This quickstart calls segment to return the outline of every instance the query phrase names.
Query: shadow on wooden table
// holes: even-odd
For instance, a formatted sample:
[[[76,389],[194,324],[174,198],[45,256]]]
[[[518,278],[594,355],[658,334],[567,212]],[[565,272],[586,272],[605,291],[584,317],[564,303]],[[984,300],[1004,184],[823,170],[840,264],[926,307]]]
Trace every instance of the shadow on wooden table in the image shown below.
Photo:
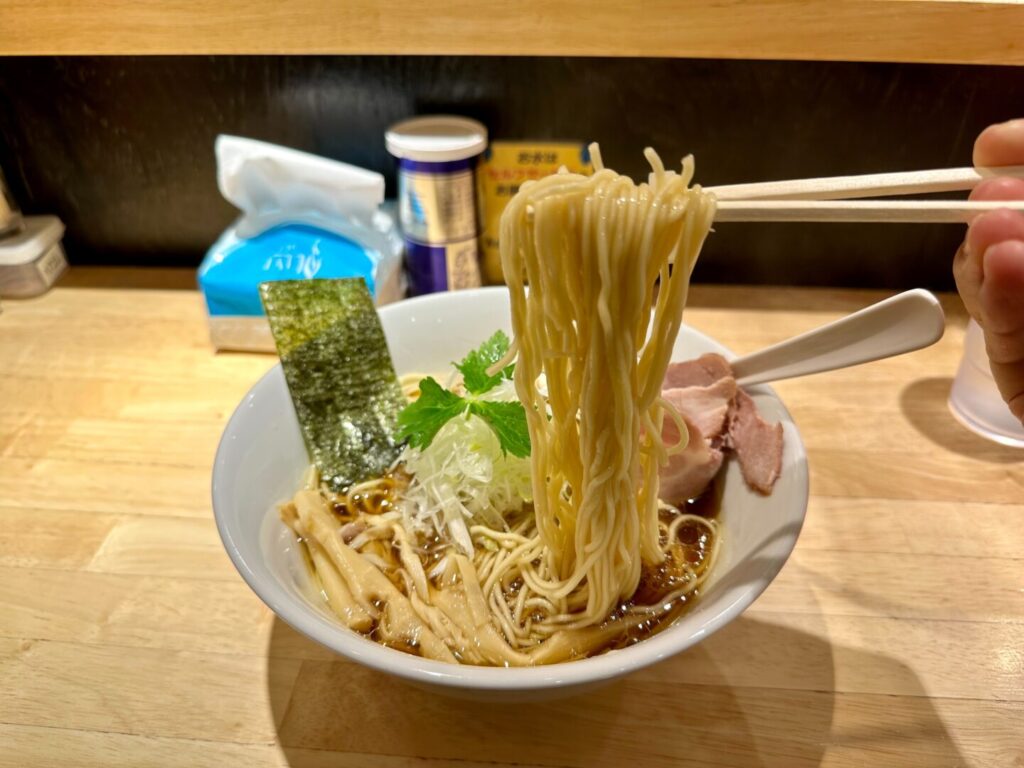
[[[692,650],[601,689],[574,698],[528,704],[489,704],[452,699],[425,691],[335,656],[276,619],[271,637],[268,679],[273,679],[276,659],[304,659],[291,694],[272,686],[270,693],[279,742],[290,768],[324,768],[338,766],[404,767],[420,764],[411,757],[431,758],[431,765],[519,764],[529,766],[644,766],[714,765],[792,767],[820,765],[827,749],[831,759],[844,754],[851,763],[903,765],[919,748],[931,766],[962,764],[956,749],[913,672],[895,660],[846,648],[835,648],[822,637],[745,615]],[[891,711],[893,696],[840,695],[841,703],[835,697],[834,653],[842,654],[844,669],[864,667],[918,690],[901,712]],[[833,724],[834,712],[843,711],[842,722]]]
[[[987,462],[1017,464],[1021,459],[1019,449],[1003,446],[985,439],[955,421],[947,403],[953,379],[949,377],[931,377],[916,380],[904,387],[900,395],[900,406],[904,415],[917,431],[933,443],[952,452],[972,458],[984,457]]]

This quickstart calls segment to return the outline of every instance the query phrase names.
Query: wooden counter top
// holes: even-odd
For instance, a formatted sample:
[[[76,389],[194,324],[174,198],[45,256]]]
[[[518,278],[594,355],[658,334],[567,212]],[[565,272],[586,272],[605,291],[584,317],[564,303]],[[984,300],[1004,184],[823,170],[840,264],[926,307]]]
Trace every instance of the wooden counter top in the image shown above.
[[[795,553],[775,583],[742,617],[693,650],[585,697],[541,704],[490,706],[436,697],[336,657],[275,619],[240,579],[221,547],[211,515],[208,489],[213,453],[226,418],[272,357],[212,353],[192,273],[80,270],[44,298],[2,304],[0,338],[0,767],[268,766],[365,768],[551,766],[1001,766],[1024,766],[1024,454],[985,442],[960,427],[947,412],[946,397],[959,357],[964,317],[956,297],[946,297],[950,326],[940,344],[905,357],[778,385],[808,445],[812,494],[808,518]],[[697,287],[687,321],[741,353],[789,337],[878,299],[880,294],[854,291]]]
[[[639,5],[618,0],[461,0],[438,3],[403,0],[381,3],[376,0],[218,0],[179,0],[173,3],[130,0],[0,0],[0,16],[4,23],[0,54],[18,55],[149,54],[429,54],[676,57],[969,63],[978,64],[1024,64],[1024,7],[1016,0],[735,0],[712,2],[701,0],[649,0]]]

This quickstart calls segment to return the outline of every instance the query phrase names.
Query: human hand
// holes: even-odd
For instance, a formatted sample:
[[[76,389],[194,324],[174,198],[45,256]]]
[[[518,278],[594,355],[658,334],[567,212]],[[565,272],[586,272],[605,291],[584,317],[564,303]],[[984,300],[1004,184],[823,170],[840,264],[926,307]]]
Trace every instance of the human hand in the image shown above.
[[[955,258],[953,270],[958,290],[967,309],[983,330],[992,373],[1001,394],[1016,417],[1024,423],[1024,214],[1007,210],[997,210],[980,215],[969,226],[966,238]],[[973,162],[976,167],[1024,165],[1024,119],[1018,119],[986,128],[975,141]],[[987,201],[1024,200],[1024,179],[996,178],[983,181],[972,192],[970,199]]]

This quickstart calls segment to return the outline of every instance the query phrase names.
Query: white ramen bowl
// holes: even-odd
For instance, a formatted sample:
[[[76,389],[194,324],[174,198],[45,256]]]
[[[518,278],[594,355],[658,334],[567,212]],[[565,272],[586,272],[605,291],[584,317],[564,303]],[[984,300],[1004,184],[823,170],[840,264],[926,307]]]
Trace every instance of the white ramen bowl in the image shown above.
[[[805,448],[787,410],[769,387],[757,387],[750,390],[765,418],[784,424],[783,470],[771,496],[761,496],[746,488],[735,461],[728,463],[721,505],[722,545],[709,579],[695,605],[665,630],[635,645],[582,660],[532,668],[492,668],[450,664],[424,659],[382,646],[342,626],[309,589],[305,568],[290,532],[278,518],[277,505],[293,495],[309,462],[282,371],[278,364],[259,380],[235,410],[222,436],[213,468],[212,495],[214,514],[226,550],[245,581],[278,616],[301,633],[356,662],[436,690],[480,699],[521,700],[569,694],[615,679],[683,651],[726,625],[748,607],[778,574],[793,549],[805,515],[808,496],[808,476]],[[397,373],[443,371],[499,328],[510,331],[508,292],[503,287],[431,295],[382,307],[380,316]],[[683,360],[714,351],[729,357],[731,353],[709,337],[683,326],[672,359]]]

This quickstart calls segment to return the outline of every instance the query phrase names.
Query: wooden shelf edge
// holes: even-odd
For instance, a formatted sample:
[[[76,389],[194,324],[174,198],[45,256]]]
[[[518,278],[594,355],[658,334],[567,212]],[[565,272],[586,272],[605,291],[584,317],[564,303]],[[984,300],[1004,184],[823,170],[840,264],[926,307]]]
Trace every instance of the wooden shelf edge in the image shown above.
[[[331,54],[610,56],[874,61],[1024,65],[1024,3],[1007,0],[650,0],[640,5],[608,0],[453,0],[443,3],[359,0],[180,0],[172,4],[131,0],[0,0],[0,55]]]

